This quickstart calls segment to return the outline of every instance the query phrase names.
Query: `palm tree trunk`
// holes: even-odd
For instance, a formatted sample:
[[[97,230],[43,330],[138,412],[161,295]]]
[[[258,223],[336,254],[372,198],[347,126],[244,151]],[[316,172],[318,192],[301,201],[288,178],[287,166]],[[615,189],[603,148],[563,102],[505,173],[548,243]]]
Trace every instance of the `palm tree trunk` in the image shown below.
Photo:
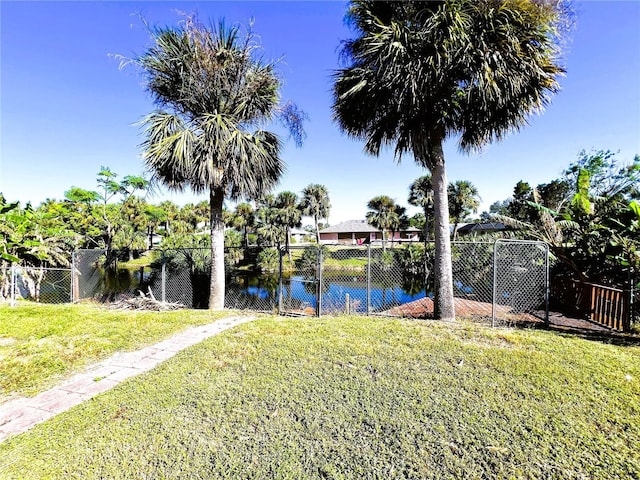
[[[425,249],[426,249],[429,237],[429,232],[430,230],[429,225],[428,214],[428,210],[425,206],[424,211],[425,218],[424,237]]]
[[[435,287],[434,318],[449,321],[455,320],[455,312],[453,291],[449,215],[447,189],[447,182],[442,144],[442,139],[432,139],[430,154],[431,169],[434,194],[434,219],[435,241]]]
[[[224,193],[222,189],[215,189],[211,186],[210,193],[210,224],[211,246],[211,273],[210,278],[209,309],[217,311],[224,309],[225,281],[224,252],[224,232],[223,207]]]
[[[318,216],[316,215],[314,215],[314,219],[316,234],[316,240],[318,245],[320,245],[320,234],[318,220]]]

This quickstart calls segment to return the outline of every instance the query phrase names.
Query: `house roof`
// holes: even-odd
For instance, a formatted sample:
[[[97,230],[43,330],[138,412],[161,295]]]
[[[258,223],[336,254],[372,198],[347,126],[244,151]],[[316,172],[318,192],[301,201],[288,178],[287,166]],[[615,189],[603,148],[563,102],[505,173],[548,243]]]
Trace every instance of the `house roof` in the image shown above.
[[[380,232],[380,230],[368,224],[366,220],[351,220],[349,221],[343,222],[336,225],[328,227],[320,231],[320,233],[367,233]],[[400,231],[404,232],[419,232],[419,229],[413,227],[409,227]]]
[[[362,233],[379,232],[378,229],[370,225],[364,220],[351,220],[344,222],[340,223],[334,226],[330,226],[320,231],[320,233]]]
[[[470,223],[465,225],[458,228],[458,233],[463,232],[485,232],[498,231],[505,230],[507,227],[502,223]]]

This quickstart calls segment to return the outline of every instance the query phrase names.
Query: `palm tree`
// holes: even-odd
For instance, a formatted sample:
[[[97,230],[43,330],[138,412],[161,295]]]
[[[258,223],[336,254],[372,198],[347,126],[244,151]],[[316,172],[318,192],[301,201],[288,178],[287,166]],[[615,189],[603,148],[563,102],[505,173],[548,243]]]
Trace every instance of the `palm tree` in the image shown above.
[[[248,227],[254,226],[255,214],[253,207],[248,203],[244,202],[237,205],[233,217],[232,223],[233,227],[242,231],[243,237],[243,244],[246,250],[248,246]]]
[[[453,238],[456,239],[458,224],[463,220],[471,213],[476,213],[480,204],[478,190],[470,181],[461,180],[449,184],[448,189],[448,199],[450,220],[454,222],[453,234]]]
[[[180,191],[189,186],[196,193],[208,192],[210,208],[211,266],[209,308],[216,310],[223,309],[225,288],[223,200],[255,199],[273,187],[284,171],[284,164],[280,156],[282,142],[275,134],[260,128],[281,113],[289,123],[293,135],[300,133],[301,115],[294,109],[279,108],[281,81],[273,63],[262,60],[257,49],[255,36],[250,32],[241,39],[239,27],[227,28],[222,21],[217,28],[202,26],[195,17],[187,17],[180,28],[157,28],[150,31],[154,45],[135,61],[146,73],[147,87],[159,108],[144,119],[145,135],[143,159],[158,180],[169,188]]]
[[[383,146],[394,146],[395,159],[399,162],[404,154],[411,154],[416,162],[432,174],[434,197],[436,266],[435,317],[450,320],[456,318],[454,311],[445,163],[443,144],[448,137],[457,136],[461,150],[471,152],[525,125],[530,114],[541,111],[559,87],[557,78],[565,71],[558,64],[560,50],[558,38],[569,12],[563,3],[553,0],[525,1],[498,0],[416,1],[394,2],[369,0],[351,0],[347,18],[357,35],[343,44],[342,53],[346,66],[334,74],[334,117],[344,131],[353,137],[365,140],[365,152],[378,156]]]
[[[429,173],[418,178],[410,185],[408,201],[412,206],[422,207],[425,218],[424,236],[425,248],[428,241],[430,228],[429,227],[429,219],[432,215],[433,211],[434,195],[431,175]]]
[[[396,204],[393,210],[393,214],[390,219],[390,223],[389,228],[392,234],[391,236],[391,240],[392,248],[394,241],[395,237],[395,233],[407,228],[409,225],[409,220],[406,214],[406,207],[405,207]]]
[[[260,197],[256,202],[257,206],[256,210],[255,221],[257,227],[256,232],[258,236],[258,242],[260,246],[272,247],[274,246],[280,249],[283,238],[286,233],[284,227],[278,220],[278,209],[275,204],[276,198],[273,194],[269,194]]]
[[[303,196],[300,205],[303,215],[312,217],[314,221],[316,236],[316,241],[318,245],[320,243],[319,219],[328,219],[331,206],[330,203],[327,189],[324,185],[316,184],[311,184],[303,189],[302,194]]]
[[[386,238],[385,234],[387,230],[390,230],[398,227],[399,225],[398,207],[395,203],[393,199],[385,195],[375,197],[368,202],[367,207],[370,211],[366,213],[366,217],[369,224],[381,230],[382,234],[382,239],[383,251],[386,250]]]
[[[302,213],[298,206],[298,199],[295,193],[289,191],[285,191],[278,194],[275,199],[275,203],[276,213],[275,217],[276,223],[284,227],[286,235],[285,241],[286,248],[289,253],[289,258],[291,262],[291,252],[289,248],[290,244],[290,232],[291,228],[300,226]]]

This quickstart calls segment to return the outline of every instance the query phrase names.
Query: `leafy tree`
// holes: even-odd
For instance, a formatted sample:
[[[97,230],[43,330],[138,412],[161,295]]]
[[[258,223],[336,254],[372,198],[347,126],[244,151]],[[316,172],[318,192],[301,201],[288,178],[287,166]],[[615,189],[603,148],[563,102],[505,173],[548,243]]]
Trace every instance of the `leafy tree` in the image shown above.
[[[160,203],[158,207],[163,211],[165,216],[164,225],[164,234],[171,234],[171,226],[174,221],[178,218],[179,211],[179,207],[174,203],[167,200]]]
[[[148,189],[149,182],[141,176],[128,175],[117,181],[118,175],[109,168],[102,166],[97,175],[98,191],[91,191],[76,187],[72,187],[65,193],[65,197],[69,203],[76,211],[72,219],[73,228],[78,228],[74,221],[80,218],[80,222],[83,226],[81,233],[94,239],[91,243],[98,244],[107,250],[106,261],[111,262],[114,238],[118,235],[119,247],[130,243],[126,238],[126,231],[137,233],[136,227],[130,224],[132,213],[136,208],[134,193]],[[118,195],[122,201],[117,205],[112,202]],[[99,244],[95,239],[99,237]],[[85,217],[83,221],[81,217]]]
[[[448,184],[448,200],[450,220],[454,222],[453,237],[455,238],[457,234],[457,230],[458,224],[462,221],[471,213],[476,213],[480,203],[477,188],[471,182],[464,180]]]
[[[548,183],[544,184],[539,184],[536,188],[537,194],[539,198],[539,202],[546,207],[555,210],[559,210],[567,198],[571,187],[569,181],[565,179],[555,179]]]
[[[323,185],[315,184],[311,184],[303,189],[300,205],[303,215],[313,217],[315,229],[316,241],[320,245],[320,236],[319,219],[328,219],[331,206],[327,188]]]
[[[543,108],[559,87],[557,79],[564,71],[558,64],[559,52],[558,37],[568,12],[563,3],[549,0],[531,1],[502,0],[415,1],[397,2],[366,0],[351,0],[347,17],[357,36],[343,44],[342,55],[347,66],[335,73],[333,116],[348,135],[365,140],[365,151],[378,156],[382,147],[393,145],[397,161],[405,154],[411,154],[417,163],[431,172],[434,192],[436,258],[435,317],[454,320],[454,312],[445,163],[443,145],[446,138],[457,135],[462,151],[472,151],[525,125],[528,117]]]
[[[638,222],[637,212],[634,207],[640,199],[640,195],[636,187],[640,181],[640,157],[636,157],[631,165],[620,165],[614,155],[604,154],[600,151],[592,154],[593,158],[581,152],[579,161],[571,165],[563,178],[549,183],[559,185],[568,194],[557,202],[560,207],[555,211],[542,203],[540,195],[533,191],[534,200],[527,203],[533,214],[528,222],[510,217],[498,217],[504,222],[519,229],[526,237],[542,240],[549,243],[552,253],[561,262],[556,268],[556,273],[568,271],[580,280],[623,286],[627,283],[640,245],[637,228]]]
[[[533,213],[530,203],[534,200],[534,192],[529,183],[523,181],[519,181],[514,188],[513,195],[507,207],[507,215],[524,222],[531,221]]]
[[[406,208],[400,205],[396,205],[394,211],[394,215],[393,220],[389,228],[390,228],[392,235],[392,246],[395,238],[395,233],[400,231],[409,227],[410,221],[406,214]]]
[[[481,222],[488,222],[492,221],[495,215],[507,215],[508,211],[508,207],[512,199],[508,199],[503,201],[497,201],[490,205],[488,212],[484,211],[480,216]]]
[[[579,180],[580,174],[588,174],[590,180],[588,186],[588,194],[594,198],[603,197],[629,196],[636,197],[640,195],[640,156],[636,155],[632,163],[628,165],[621,164],[617,159],[614,152],[607,150],[602,150],[587,152],[583,150],[578,154],[578,161],[571,164],[564,173],[565,179],[571,187],[570,194],[575,194],[580,184]]]
[[[224,307],[225,278],[224,273],[224,233],[223,200],[255,199],[275,185],[285,168],[280,157],[281,142],[275,134],[259,128],[273,119],[279,112],[300,140],[302,115],[294,107],[279,108],[280,79],[272,62],[265,62],[259,54],[256,37],[250,32],[243,38],[238,27],[227,28],[222,21],[217,28],[204,26],[194,17],[187,17],[179,28],[155,28],[150,31],[154,45],[135,61],[145,71],[148,89],[159,108],[144,119],[145,134],[143,159],[155,178],[171,189],[182,190],[189,186],[195,193],[208,192],[210,208],[211,265],[209,309],[219,310]]]
[[[153,249],[153,239],[160,225],[167,222],[168,215],[167,211],[160,206],[151,205],[147,205],[144,209],[143,213],[146,226],[146,233],[148,240],[148,248]]]

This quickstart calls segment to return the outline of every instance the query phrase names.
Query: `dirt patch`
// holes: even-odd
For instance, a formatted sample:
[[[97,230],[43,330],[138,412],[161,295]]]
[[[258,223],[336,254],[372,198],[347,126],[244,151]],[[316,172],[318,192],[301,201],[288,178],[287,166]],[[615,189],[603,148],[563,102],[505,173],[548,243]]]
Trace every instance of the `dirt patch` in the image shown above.
[[[433,316],[434,308],[434,301],[430,298],[426,297],[421,299],[395,307],[384,312],[391,315],[399,315],[417,318],[428,318]],[[493,307],[491,303],[475,301],[456,297],[454,300],[456,315],[462,317],[473,316],[492,317],[493,313]],[[500,317],[532,317],[525,320],[528,321],[539,321],[539,319],[527,314],[518,314],[513,312],[510,306],[497,305],[496,312]]]

